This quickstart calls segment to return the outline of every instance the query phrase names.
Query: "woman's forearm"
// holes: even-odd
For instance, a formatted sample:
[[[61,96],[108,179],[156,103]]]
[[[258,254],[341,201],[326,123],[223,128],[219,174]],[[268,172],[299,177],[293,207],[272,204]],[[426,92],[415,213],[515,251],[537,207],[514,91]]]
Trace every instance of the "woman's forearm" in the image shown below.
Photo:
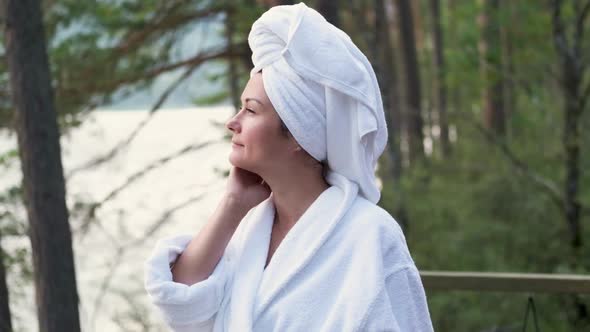
[[[215,211],[200,231],[191,241],[184,251],[177,259],[172,269],[173,281],[189,285],[199,282],[208,278],[221,258],[228,243],[240,222],[247,213],[249,208],[240,203],[239,199],[228,195],[222,198]]]

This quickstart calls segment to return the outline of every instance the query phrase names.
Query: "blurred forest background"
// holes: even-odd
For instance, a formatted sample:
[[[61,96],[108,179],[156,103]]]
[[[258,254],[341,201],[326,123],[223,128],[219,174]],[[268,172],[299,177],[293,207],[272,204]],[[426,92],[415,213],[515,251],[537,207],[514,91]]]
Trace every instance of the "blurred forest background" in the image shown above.
[[[590,171],[590,91],[590,0],[317,0],[304,2],[322,13],[326,19],[348,33],[374,66],[381,88],[390,134],[389,143],[378,167],[383,186],[381,205],[401,224],[419,270],[590,274]],[[62,135],[82,125],[96,108],[132,100],[150,111],[146,123],[178,88],[192,83],[194,105],[240,105],[239,98],[252,64],[246,38],[252,22],[271,6],[299,1],[216,0],[45,0],[40,2],[57,122]],[[427,291],[433,323],[436,331],[521,331],[528,294],[481,292]],[[534,295],[541,331],[590,331],[590,297],[586,295]],[[10,331],[10,303],[20,294],[14,285],[6,285],[7,276],[41,287],[46,277],[32,258],[36,239],[31,247],[4,247],[0,268],[0,331]],[[0,244],[33,233],[40,238],[48,235],[30,230],[34,226],[23,213],[25,185],[16,185],[0,191]],[[6,46],[9,0],[1,0],[0,19],[4,31],[0,38],[0,131],[9,136],[20,130],[13,120],[18,108],[11,99],[10,56]],[[107,201],[79,201],[69,196],[64,231],[70,248],[68,222],[75,228],[73,239],[101,224],[94,211]],[[109,161],[143,129],[141,124],[108,153],[66,175],[65,182],[75,173]],[[120,330],[154,331],[152,312],[135,315],[135,323]],[[0,169],[19,163],[25,152],[14,149],[0,152]],[[156,83],[160,88],[148,106],[143,98]],[[75,282],[70,291],[59,289],[52,296],[76,293]],[[57,263],[68,255],[45,258]],[[41,331],[50,322],[39,317]],[[158,78],[168,74],[165,86]]]

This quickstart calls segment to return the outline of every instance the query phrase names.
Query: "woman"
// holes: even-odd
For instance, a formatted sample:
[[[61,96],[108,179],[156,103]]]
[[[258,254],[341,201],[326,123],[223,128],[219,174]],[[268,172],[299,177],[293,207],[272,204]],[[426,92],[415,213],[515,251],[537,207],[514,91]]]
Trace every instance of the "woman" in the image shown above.
[[[272,7],[253,24],[248,40],[253,53],[254,67],[242,95],[243,108],[225,124],[232,133],[232,149],[229,159],[232,165],[225,194],[208,222],[196,236],[186,235],[160,241],[146,265],[146,289],[174,331],[432,331],[425,293],[416,267],[410,255],[402,232],[395,220],[376,204],[380,196],[374,175],[375,165],[385,146],[387,134],[379,88],[371,65],[346,34],[329,23],[317,12],[302,4]]]

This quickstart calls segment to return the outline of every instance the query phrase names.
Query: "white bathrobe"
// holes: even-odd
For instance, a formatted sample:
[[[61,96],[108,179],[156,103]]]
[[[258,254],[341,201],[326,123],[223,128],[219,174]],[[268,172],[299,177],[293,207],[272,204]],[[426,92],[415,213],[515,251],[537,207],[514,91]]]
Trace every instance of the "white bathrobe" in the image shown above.
[[[416,332],[433,331],[425,294],[418,271],[411,257],[403,234],[398,224],[386,211],[359,195],[357,185],[337,173],[333,173],[326,178],[331,187],[323,192],[305,212],[282,241],[265,269],[275,211],[271,196],[250,211],[238,226],[221,259],[208,279],[189,286],[172,281],[170,266],[187,246],[193,235],[183,235],[160,241],[146,264],[145,286],[153,302],[160,310],[167,324],[175,331],[408,331]]]

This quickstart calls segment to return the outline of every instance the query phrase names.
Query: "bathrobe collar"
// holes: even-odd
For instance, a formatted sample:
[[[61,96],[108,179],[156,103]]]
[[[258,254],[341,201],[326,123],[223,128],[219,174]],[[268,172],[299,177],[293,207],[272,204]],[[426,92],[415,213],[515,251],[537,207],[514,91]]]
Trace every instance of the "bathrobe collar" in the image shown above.
[[[267,307],[284,286],[306,265],[329,236],[352,204],[358,193],[358,186],[341,175],[331,172],[326,179],[331,186],[322,193],[308,208],[287,234],[276,250],[268,266],[264,269],[268,252],[275,212],[272,193],[269,198],[257,206],[248,220],[241,221],[250,223],[246,226],[244,237],[245,240],[234,275],[231,309],[230,330],[251,330],[257,318]]]

